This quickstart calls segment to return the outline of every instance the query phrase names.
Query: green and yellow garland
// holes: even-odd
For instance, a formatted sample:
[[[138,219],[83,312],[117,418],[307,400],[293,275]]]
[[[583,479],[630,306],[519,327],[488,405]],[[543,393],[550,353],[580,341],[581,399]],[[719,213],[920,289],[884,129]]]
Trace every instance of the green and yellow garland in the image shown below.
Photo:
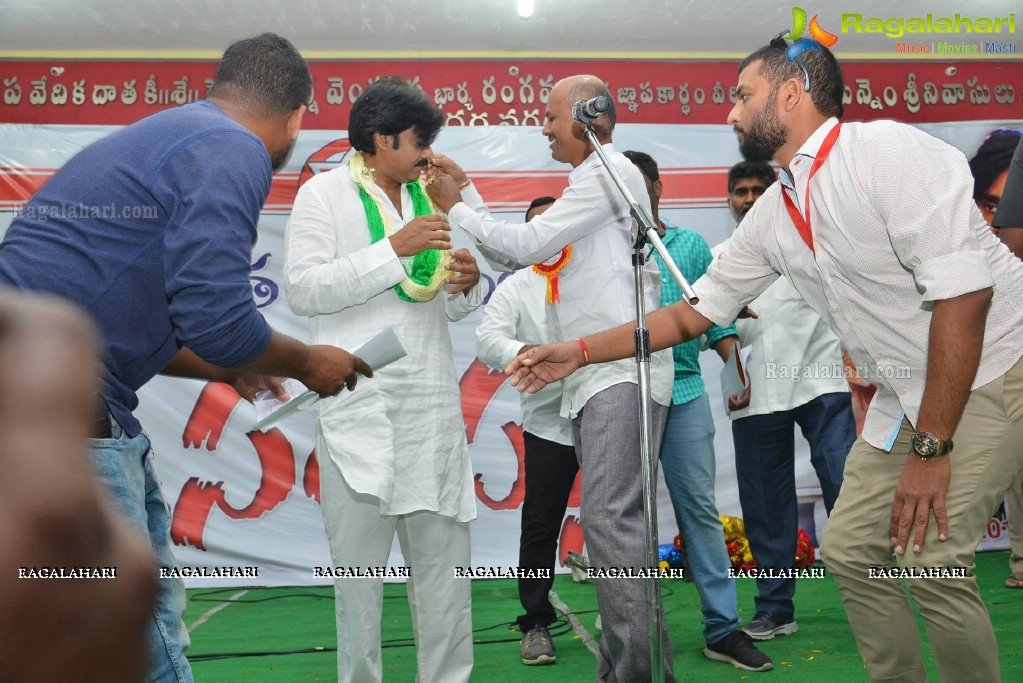
[[[413,257],[408,277],[393,287],[395,291],[402,300],[413,303],[430,301],[435,297],[447,277],[453,274],[442,265],[447,261],[448,250],[427,249]],[[354,152],[349,164],[350,177],[357,186],[367,219],[372,243],[376,243],[394,233],[394,226],[390,213],[384,209],[378,190],[366,187],[372,183],[372,171],[366,164],[361,152]],[[434,214],[435,210],[429,198],[423,190],[420,180],[416,179],[405,185],[412,200],[415,217]]]

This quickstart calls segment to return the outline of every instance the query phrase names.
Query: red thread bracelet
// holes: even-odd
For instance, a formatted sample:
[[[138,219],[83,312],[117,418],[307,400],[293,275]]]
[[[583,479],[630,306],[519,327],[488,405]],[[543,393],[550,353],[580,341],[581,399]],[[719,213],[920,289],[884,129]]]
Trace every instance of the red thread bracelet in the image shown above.
[[[576,340],[581,348],[583,353],[584,359],[583,366],[589,365],[589,350],[587,345],[582,338],[577,338]]]

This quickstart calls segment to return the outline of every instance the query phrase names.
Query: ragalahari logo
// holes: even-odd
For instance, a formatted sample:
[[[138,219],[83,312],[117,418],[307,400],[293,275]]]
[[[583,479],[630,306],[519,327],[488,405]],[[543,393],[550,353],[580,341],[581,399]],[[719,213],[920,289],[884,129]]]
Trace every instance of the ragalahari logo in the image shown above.
[[[791,62],[796,62],[801,68],[805,77],[805,90],[810,91],[810,83],[809,72],[803,59],[803,55],[809,51],[820,51],[822,47],[832,48],[838,41],[838,37],[822,28],[817,21],[819,15],[815,14],[811,20],[807,22],[807,12],[800,7],[792,7],[792,26],[790,31],[781,37],[794,42],[786,48],[786,57]],[[809,30],[809,37],[803,37],[804,32]]]

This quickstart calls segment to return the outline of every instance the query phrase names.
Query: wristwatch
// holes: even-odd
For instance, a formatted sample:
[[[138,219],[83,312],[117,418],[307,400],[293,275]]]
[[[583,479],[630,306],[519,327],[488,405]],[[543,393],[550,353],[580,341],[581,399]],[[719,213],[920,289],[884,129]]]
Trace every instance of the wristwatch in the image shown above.
[[[937,438],[933,433],[927,432],[915,432],[912,437],[912,451],[922,459],[926,460],[947,454],[953,450],[953,441],[950,439],[942,441]]]

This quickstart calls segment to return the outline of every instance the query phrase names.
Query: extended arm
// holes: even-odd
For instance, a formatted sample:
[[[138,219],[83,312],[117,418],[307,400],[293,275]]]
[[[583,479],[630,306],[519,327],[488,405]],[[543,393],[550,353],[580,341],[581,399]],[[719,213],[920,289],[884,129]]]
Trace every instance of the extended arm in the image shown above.
[[[535,393],[548,384],[566,377],[583,365],[621,359],[634,355],[636,322],[632,322],[582,339],[588,350],[588,359],[582,345],[575,341],[534,347],[517,357],[504,371],[508,374],[514,373],[512,384],[521,390]],[[650,351],[658,351],[695,338],[710,328],[714,324],[695,310],[685,301],[653,311],[646,319],[650,337]]]

